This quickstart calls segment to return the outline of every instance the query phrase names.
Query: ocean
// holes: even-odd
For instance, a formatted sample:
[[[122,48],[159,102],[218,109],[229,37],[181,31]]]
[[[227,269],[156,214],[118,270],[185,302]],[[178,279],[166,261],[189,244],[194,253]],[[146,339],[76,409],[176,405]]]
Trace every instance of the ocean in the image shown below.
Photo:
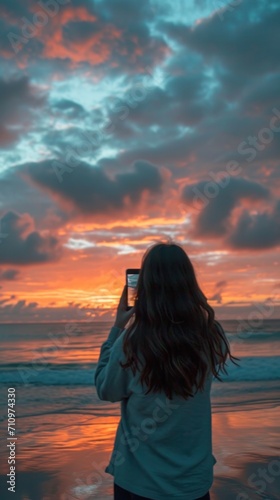
[[[97,397],[93,381],[101,344],[106,340],[112,324],[103,322],[76,323],[15,324],[0,325],[1,352],[0,371],[0,420],[1,430],[0,447],[1,499],[38,500],[111,499],[113,478],[103,471],[109,460],[120,415],[120,403],[101,402]],[[215,478],[211,491],[211,500],[249,500],[260,499],[273,500],[280,499],[280,414],[279,410],[280,394],[280,319],[264,319],[258,327],[253,328],[238,320],[221,320],[232,349],[232,354],[240,358],[239,367],[227,362],[227,374],[221,374],[222,382],[213,379],[211,398],[212,402],[213,452],[217,460],[214,469]],[[8,491],[7,474],[10,470],[8,443],[12,443],[15,437],[15,493]],[[8,394],[15,394],[15,436],[8,435]],[[14,424],[10,413],[10,431]]]

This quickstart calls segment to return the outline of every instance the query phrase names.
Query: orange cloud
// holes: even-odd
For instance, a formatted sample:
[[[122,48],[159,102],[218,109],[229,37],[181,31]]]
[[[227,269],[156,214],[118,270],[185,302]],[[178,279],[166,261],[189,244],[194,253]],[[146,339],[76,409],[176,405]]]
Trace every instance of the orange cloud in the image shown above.
[[[70,7],[61,10],[58,16],[52,20],[52,29],[42,33],[41,39],[44,43],[43,56],[50,59],[55,58],[69,58],[73,63],[88,62],[94,65],[104,62],[109,58],[111,51],[110,45],[112,40],[120,38],[122,34],[120,30],[111,25],[104,26],[99,32],[93,34],[86,40],[84,39],[79,42],[63,41],[63,35],[62,31],[64,26],[71,21],[90,21],[93,23],[97,22],[97,17],[89,13],[85,7]],[[52,33],[50,37],[50,30]]]

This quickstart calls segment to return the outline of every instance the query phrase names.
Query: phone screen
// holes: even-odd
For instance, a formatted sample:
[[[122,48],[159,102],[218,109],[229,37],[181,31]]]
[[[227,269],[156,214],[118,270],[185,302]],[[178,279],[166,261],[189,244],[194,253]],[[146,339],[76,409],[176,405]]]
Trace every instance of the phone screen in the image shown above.
[[[128,273],[127,276],[127,306],[129,307],[133,307],[134,305],[135,298],[136,294],[136,288],[138,280],[139,274],[140,273]]]

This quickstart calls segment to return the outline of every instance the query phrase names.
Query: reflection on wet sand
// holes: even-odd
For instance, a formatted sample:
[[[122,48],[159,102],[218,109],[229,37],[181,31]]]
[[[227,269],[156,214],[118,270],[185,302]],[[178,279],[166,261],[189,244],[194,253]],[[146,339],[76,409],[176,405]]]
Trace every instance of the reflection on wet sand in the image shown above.
[[[119,404],[105,404],[97,401],[95,396],[91,406],[84,414],[74,412],[63,414],[43,415],[21,419],[20,428],[20,437],[17,448],[17,494],[12,498],[22,500],[47,500],[108,499],[112,498],[113,477],[103,471],[109,460],[119,419]],[[266,469],[269,479],[263,479],[263,492],[269,500],[279,499],[277,491],[280,491],[280,475],[279,422],[279,409],[276,407],[263,410],[213,412],[212,418],[213,432],[213,452],[217,460],[214,483],[211,490],[211,500],[253,500],[260,497],[259,469]],[[6,474],[6,463],[1,457],[1,472]]]

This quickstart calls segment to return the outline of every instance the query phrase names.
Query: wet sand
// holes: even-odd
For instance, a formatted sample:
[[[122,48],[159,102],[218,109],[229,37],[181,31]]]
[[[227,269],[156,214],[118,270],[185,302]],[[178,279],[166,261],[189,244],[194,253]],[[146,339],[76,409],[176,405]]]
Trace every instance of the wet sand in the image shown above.
[[[50,414],[37,408],[37,416],[25,415],[18,419],[16,494],[6,492],[2,485],[1,500],[11,499],[20,500],[89,500],[93,499],[104,500],[112,499],[113,477],[103,471],[109,460],[119,419],[119,403],[105,403],[98,400],[94,388],[84,388],[84,393],[79,397],[90,397],[91,403],[82,407],[82,411],[69,407],[62,414],[60,409]],[[259,499],[280,500],[280,448],[279,407],[269,403],[262,408],[255,408],[253,404],[245,408],[232,407],[228,409],[223,406],[214,408],[212,412],[213,438],[213,453],[217,460],[214,469],[215,478],[211,491],[211,500],[255,500]],[[2,479],[7,470],[7,460],[3,453],[0,460]]]

